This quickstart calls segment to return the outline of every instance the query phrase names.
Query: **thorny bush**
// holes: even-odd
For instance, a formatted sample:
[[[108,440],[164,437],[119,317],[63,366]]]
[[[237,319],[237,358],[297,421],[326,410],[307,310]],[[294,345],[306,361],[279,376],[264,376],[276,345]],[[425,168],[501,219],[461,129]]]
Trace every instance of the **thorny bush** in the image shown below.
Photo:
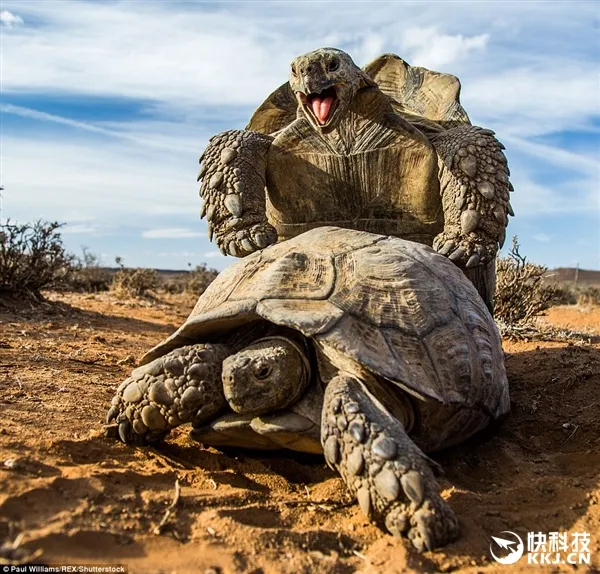
[[[530,323],[561,299],[561,288],[554,284],[544,283],[543,276],[548,271],[546,267],[533,263],[527,262],[526,257],[520,254],[518,240],[515,235],[511,251],[506,258],[498,258],[496,263],[497,267],[497,273],[495,297],[495,318],[508,326],[524,323]]]
[[[140,297],[148,296],[148,291],[156,289],[158,285],[158,277],[155,269],[141,268],[126,268],[121,257],[116,257],[116,262],[120,269],[113,278],[110,289],[119,296]]]
[[[109,290],[113,277],[113,273],[100,265],[101,262],[100,257],[90,251],[87,247],[83,247],[83,256],[78,258],[74,265],[69,284],[69,289],[78,292],[95,293]]]
[[[197,296],[201,295],[217,276],[219,272],[214,269],[208,268],[204,263],[199,265],[187,272],[179,274],[171,278],[164,280],[162,286],[165,291],[172,294],[190,293]]]
[[[0,291],[11,295],[40,297],[41,289],[64,289],[69,281],[75,256],[66,252],[59,231],[63,224],[39,220],[33,223],[14,224],[8,221],[0,226]]]

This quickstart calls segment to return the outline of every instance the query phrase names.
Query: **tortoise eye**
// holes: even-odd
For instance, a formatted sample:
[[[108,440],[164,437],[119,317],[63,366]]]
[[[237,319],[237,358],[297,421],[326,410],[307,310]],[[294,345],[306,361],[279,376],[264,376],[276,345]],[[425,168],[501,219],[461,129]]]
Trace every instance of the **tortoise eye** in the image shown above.
[[[261,380],[267,378],[271,373],[271,369],[268,365],[264,365],[258,369],[255,374],[256,378]]]
[[[339,67],[340,62],[339,61],[337,58],[331,59],[327,67],[328,71],[336,71]]]

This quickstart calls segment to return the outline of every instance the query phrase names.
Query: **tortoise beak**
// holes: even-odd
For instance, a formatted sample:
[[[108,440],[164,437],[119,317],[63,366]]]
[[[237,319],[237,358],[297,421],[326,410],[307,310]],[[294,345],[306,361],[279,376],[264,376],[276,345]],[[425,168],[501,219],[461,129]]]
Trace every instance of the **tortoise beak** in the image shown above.
[[[331,86],[321,91],[305,94],[301,92],[297,92],[299,98],[301,103],[314,120],[317,125],[324,127],[329,124],[337,108],[339,100],[335,86]]]

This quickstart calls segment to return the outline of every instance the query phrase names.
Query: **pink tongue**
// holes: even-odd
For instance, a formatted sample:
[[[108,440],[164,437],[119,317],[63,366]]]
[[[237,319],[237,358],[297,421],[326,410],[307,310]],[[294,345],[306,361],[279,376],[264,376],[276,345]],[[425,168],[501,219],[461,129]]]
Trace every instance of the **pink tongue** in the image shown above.
[[[322,99],[319,97],[314,97],[311,102],[312,106],[313,112],[317,118],[320,124],[325,124],[334,100],[332,96],[328,96]]]

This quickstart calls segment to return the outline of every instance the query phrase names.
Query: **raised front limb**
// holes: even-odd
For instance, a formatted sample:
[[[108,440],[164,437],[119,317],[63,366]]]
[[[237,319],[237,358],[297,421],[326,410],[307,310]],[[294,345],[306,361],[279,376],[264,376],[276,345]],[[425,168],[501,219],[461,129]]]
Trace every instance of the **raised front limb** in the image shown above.
[[[493,131],[469,125],[462,125],[432,136],[431,140],[440,158],[440,180],[445,223],[443,232],[435,238],[433,247],[461,267],[468,269],[486,265],[495,260],[498,249],[504,242],[508,215],[514,215],[509,200],[509,193],[512,189],[506,157],[502,151],[504,147],[494,136]]]
[[[458,536],[458,524],[454,513],[439,494],[439,487],[434,477],[427,458],[408,436],[401,421],[391,416],[361,380],[341,373],[328,384],[324,399],[321,438],[327,462],[340,473],[351,493],[356,496],[363,513],[396,536],[407,536],[419,551],[428,550],[451,542]]]
[[[200,194],[204,200],[201,217],[207,216],[210,241],[214,238],[217,245],[224,254],[242,257],[276,242],[278,234],[266,219],[265,188],[265,177],[267,156],[273,137],[250,131],[231,130],[213,137],[200,159],[202,166],[197,180],[202,180]]]

